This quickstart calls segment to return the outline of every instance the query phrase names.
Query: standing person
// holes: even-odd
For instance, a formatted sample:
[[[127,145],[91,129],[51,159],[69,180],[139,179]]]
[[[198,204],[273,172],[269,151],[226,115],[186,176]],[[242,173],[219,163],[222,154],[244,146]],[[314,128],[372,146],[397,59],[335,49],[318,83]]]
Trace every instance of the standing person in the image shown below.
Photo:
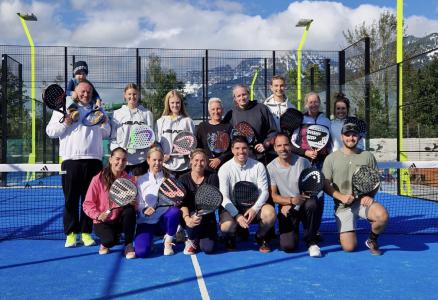
[[[154,125],[153,115],[150,110],[147,109],[138,103],[138,95],[139,91],[137,85],[133,83],[128,83],[124,89],[124,97],[126,104],[114,112],[112,120],[112,130],[110,148],[112,150],[118,147],[127,148],[131,131],[135,126],[142,125],[147,125],[153,129]],[[134,176],[140,176],[147,172],[148,168],[146,161],[146,154],[149,149],[137,149],[134,154],[128,153],[126,170],[129,174],[131,171]]]
[[[68,83],[66,92],[67,96],[70,96],[72,101],[68,101],[66,104],[67,107],[72,108],[77,108],[78,95],[75,90],[76,86],[83,81],[87,81],[88,72],[89,72],[87,63],[84,61],[76,61],[73,67],[73,76]],[[102,106],[102,101],[99,94],[93,85],[89,82],[92,87],[92,94],[90,104],[93,108]]]
[[[164,154],[159,147],[152,147],[147,154],[147,162],[149,166],[149,171],[137,179],[138,194],[137,201],[137,228],[135,240],[135,249],[136,257],[144,258],[150,254],[154,235],[158,235],[165,234],[163,239],[164,249],[163,255],[174,255],[173,244],[173,239],[179,223],[180,217],[180,210],[176,207],[160,207],[156,208],[159,188],[166,175],[163,170],[163,164]]]
[[[230,123],[233,127],[240,122],[247,122],[253,129],[255,133],[255,140],[254,151],[251,150],[250,156],[264,163],[272,158],[270,157],[265,157],[265,153],[268,149],[272,138],[274,137],[277,130],[273,117],[270,111],[266,106],[255,101],[249,101],[248,90],[245,85],[238,84],[233,87],[232,93],[233,92],[234,105],[232,110],[228,111],[224,118],[224,123]]]
[[[280,240],[280,247],[286,252],[290,252],[296,250],[298,245],[299,229],[300,222],[302,222],[304,231],[303,238],[307,245],[310,257],[321,257],[321,251],[317,244],[318,240],[317,236],[318,214],[319,206],[315,197],[309,197],[300,194],[298,184],[299,177],[302,171],[311,166],[308,160],[291,152],[291,145],[288,136],[282,133],[278,133],[274,141],[274,149],[278,157],[272,161],[267,167],[270,179],[271,191],[271,195],[275,203],[280,204],[280,210],[277,216],[279,222]],[[298,204],[299,210],[294,209]]]
[[[264,101],[264,105],[268,107],[273,116],[275,123],[277,131],[279,132],[281,131],[280,126],[280,117],[288,108],[292,108],[296,109],[296,107],[291,103],[288,100],[285,93],[285,80],[283,76],[278,75],[274,75],[272,78],[270,87],[272,94]]]
[[[343,144],[341,134],[341,130],[344,124],[344,122],[349,115],[350,111],[350,102],[348,98],[344,94],[340,92],[335,95],[334,107],[333,108],[335,113],[333,121],[331,119],[330,133],[332,144],[332,150],[333,152],[342,148]],[[359,141],[358,146],[361,149],[365,149],[364,138],[363,140],[363,136]]]
[[[102,141],[104,137],[108,137],[110,133],[110,127],[107,117],[101,125],[91,126],[85,126],[80,122],[73,122],[69,115],[65,116],[64,122],[60,124],[59,120],[64,116],[61,112],[54,111],[50,121],[46,128],[47,135],[51,138],[59,138],[60,149],[59,154],[63,161],[61,165],[61,169],[66,172],[62,177],[62,184],[65,200],[64,215],[63,219],[66,238],[65,247],[76,247],[77,234],[81,233],[81,240],[85,246],[93,246],[95,243],[91,236],[92,228],[92,220],[86,215],[82,209],[79,216],[79,206],[84,200],[90,183],[92,179],[102,168],[102,164],[103,148]],[[93,90],[91,84],[87,81],[82,81],[76,86],[75,91],[78,96],[78,109],[80,121],[88,113],[92,110],[90,103]]]
[[[320,170],[322,168],[322,164],[325,158],[330,152],[330,143],[327,143],[326,147],[325,147],[319,151],[314,150],[308,145],[307,140],[307,128],[312,125],[321,125],[325,127],[330,130],[330,120],[326,117],[325,117],[323,112],[320,112],[320,107],[321,103],[320,98],[318,94],[313,92],[309,92],[305,97],[305,106],[306,110],[301,127],[294,131],[291,139],[292,143],[292,152],[309,159],[313,161]]]
[[[269,195],[268,188],[268,180],[265,168],[263,164],[249,157],[249,150],[248,143],[245,137],[237,136],[232,140],[231,147],[233,157],[220,168],[218,173],[220,190],[224,197],[222,205],[225,208],[220,215],[220,227],[226,239],[226,247],[230,250],[235,249],[235,234],[238,226],[245,229],[249,227],[252,222],[259,222],[259,228],[255,238],[259,246],[259,251],[265,253],[272,251],[268,243],[268,232],[274,225],[276,219],[275,210],[273,206],[267,202]],[[255,204],[241,214],[234,204],[232,197],[232,192],[235,184],[240,181],[248,181],[254,183],[257,187],[259,191],[259,196]]]
[[[167,93],[164,100],[164,110],[161,118],[157,119],[157,141],[160,143],[164,153],[164,167],[172,174],[177,177],[181,175],[187,171],[189,166],[189,156],[171,156],[173,148],[173,141],[176,135],[181,132],[186,131],[193,133],[195,133],[195,126],[192,120],[185,111],[182,95],[177,90],[172,90]]]
[[[210,118],[209,120],[200,123],[197,128],[196,135],[198,144],[198,148],[204,149],[208,159],[207,170],[217,172],[217,171],[221,165],[232,157],[231,151],[228,148],[225,152],[218,154],[214,154],[208,146],[208,135],[212,133],[220,132],[224,132],[230,135],[232,127],[229,123],[222,123],[223,108],[221,99],[217,98],[211,98],[208,103],[208,111]]]
[[[120,147],[112,150],[110,156],[107,166],[93,178],[88,189],[85,200],[83,204],[83,209],[86,215],[90,217],[93,221],[96,235],[100,238],[101,242],[99,250],[99,254],[103,255],[109,253],[109,249],[118,243],[118,237],[120,232],[124,232],[125,249],[124,253],[127,260],[135,258],[135,253],[133,244],[136,222],[135,202],[130,205],[121,207],[109,201],[109,191],[114,181],[119,178],[125,178],[134,181],[124,170],[127,162],[127,151]],[[109,214],[108,209],[112,209]]]
[[[198,189],[202,184],[209,184],[219,188],[219,181],[216,173],[206,171],[207,161],[207,155],[203,149],[196,149],[192,152],[190,161],[191,171],[183,175],[179,178],[179,182],[185,187],[187,193],[181,208],[183,222],[183,226],[187,233],[188,237],[185,244],[184,254],[188,255],[195,254],[199,248],[202,251],[206,253],[211,253],[214,249],[214,244],[217,237],[217,230],[216,217],[214,212],[201,216],[197,216],[196,213],[195,196]]]
[[[325,192],[334,198],[335,206],[335,214],[339,235],[340,243],[344,251],[349,252],[353,251],[357,247],[356,228],[356,223],[358,217],[368,220],[371,224],[371,230],[368,238],[365,243],[370,250],[371,254],[376,255],[381,254],[377,241],[378,237],[383,231],[388,221],[388,213],[384,207],[369,196],[363,196],[356,200],[352,194],[352,184],[351,180],[354,172],[359,166],[368,166],[375,169],[377,165],[375,158],[371,152],[362,150],[357,147],[360,137],[357,125],[350,123],[343,125],[341,133],[342,133],[343,148],[330,154],[326,159],[323,166],[323,171],[325,178]]]

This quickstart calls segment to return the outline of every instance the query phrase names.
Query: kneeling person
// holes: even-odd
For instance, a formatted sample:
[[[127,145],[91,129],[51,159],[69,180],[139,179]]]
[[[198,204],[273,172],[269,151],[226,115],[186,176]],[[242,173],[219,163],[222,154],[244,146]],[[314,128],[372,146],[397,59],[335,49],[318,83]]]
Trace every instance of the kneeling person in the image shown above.
[[[269,196],[268,187],[268,181],[265,167],[262,163],[248,157],[249,150],[247,141],[245,137],[238,136],[233,139],[231,146],[233,157],[220,168],[218,173],[220,190],[224,199],[222,205],[225,208],[220,215],[220,227],[226,239],[227,247],[230,251],[235,248],[235,235],[237,227],[248,228],[253,221],[259,221],[259,228],[256,234],[256,240],[260,247],[260,252],[270,252],[270,248],[268,244],[267,235],[268,231],[273,227],[276,219],[275,210],[273,206],[267,202]],[[242,213],[236,207],[232,198],[232,193],[234,186],[240,181],[248,181],[254,183],[257,187],[259,191],[259,197],[254,205]]]
[[[310,257],[321,257],[320,249],[317,244],[318,220],[320,206],[316,197],[310,197],[299,194],[298,181],[300,175],[303,170],[311,166],[308,160],[291,152],[291,144],[287,135],[280,133],[275,137],[274,145],[274,149],[278,157],[271,162],[267,167],[270,178],[271,190],[271,195],[275,203],[279,204],[281,209],[278,215],[280,236],[280,247],[286,252],[290,252],[296,250],[298,244],[299,230],[299,225],[301,221],[304,229],[303,238],[307,245]]]
[[[344,251],[349,252],[354,250],[357,245],[356,232],[355,234],[357,217],[367,219],[371,224],[371,231],[369,237],[365,243],[373,255],[381,255],[377,241],[378,236],[384,229],[388,220],[388,213],[384,207],[369,196],[364,196],[357,199],[352,195],[352,184],[351,180],[354,172],[359,166],[367,166],[375,168],[377,164],[375,158],[371,152],[362,150],[357,147],[359,141],[361,137],[358,129],[355,124],[344,124],[342,128],[341,135],[343,146],[341,149],[332,153],[324,160],[323,171],[325,178],[325,191],[334,198],[335,206],[335,215],[339,233],[340,233],[340,242]]]

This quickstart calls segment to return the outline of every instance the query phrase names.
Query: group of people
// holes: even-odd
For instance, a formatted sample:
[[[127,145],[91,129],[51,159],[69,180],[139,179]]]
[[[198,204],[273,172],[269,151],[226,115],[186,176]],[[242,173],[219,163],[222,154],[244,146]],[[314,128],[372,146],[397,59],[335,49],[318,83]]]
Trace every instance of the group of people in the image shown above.
[[[199,216],[195,212],[195,194],[202,183],[217,186],[224,197],[219,210],[219,231],[227,250],[235,250],[238,238],[247,239],[250,224],[259,224],[255,239],[261,252],[271,252],[270,240],[275,236],[275,223],[278,218],[280,248],[286,252],[295,251],[298,246],[300,221],[304,227],[303,237],[311,257],[321,257],[319,229],[324,205],[324,197],[309,197],[299,193],[298,179],[301,172],[313,164],[325,174],[325,192],[334,198],[336,219],[342,248],[346,251],[353,251],[356,246],[355,223],[358,216],[371,221],[371,232],[366,244],[374,255],[380,254],[377,238],[384,229],[388,216],[385,208],[368,195],[357,200],[352,196],[351,175],[358,166],[365,165],[376,168],[376,161],[372,154],[358,146],[362,137],[356,125],[342,123],[348,114],[349,101],[343,94],[338,94],[334,106],[336,117],[332,122],[320,111],[320,99],[317,93],[306,94],[304,119],[301,126],[290,137],[280,131],[280,116],[289,108],[294,108],[285,95],[285,79],[275,75],[271,82],[272,95],[263,103],[249,100],[247,86],[235,85],[232,90],[234,107],[223,116],[222,100],[212,97],[208,103],[209,120],[201,123],[196,127],[186,112],[181,94],[174,89],[165,95],[163,115],[154,123],[152,112],[138,103],[139,88],[134,84],[127,84],[124,90],[125,105],[115,111],[111,120],[105,115],[105,121],[96,126],[85,126],[67,114],[61,124],[62,114],[55,110],[45,132],[52,138],[59,138],[62,163],[62,185],[65,198],[64,219],[65,247],[75,247],[80,233],[80,241],[86,246],[96,245],[91,235],[93,227],[100,240],[99,254],[105,254],[124,237],[126,258],[147,257],[153,249],[154,236],[163,236],[164,255],[174,255],[174,242],[177,231],[184,232],[186,237],[184,254],[193,254],[200,250],[209,253],[215,250],[218,239],[218,225],[215,213]],[[83,61],[74,67],[73,101],[80,120],[97,105],[101,105],[94,87],[86,78],[89,69]],[[249,123],[254,131],[254,142],[241,135],[233,136],[228,150],[217,154],[207,145],[210,133],[225,132],[232,136],[233,126],[243,121]],[[163,180],[169,177],[177,179],[187,192],[180,207],[157,207],[158,191]],[[109,189],[116,178],[127,178],[137,185],[138,193],[136,202],[121,208],[109,200]],[[259,195],[254,205],[245,211],[239,210],[233,198],[233,186],[240,181],[250,181],[258,187]],[[127,152],[131,129],[137,125],[147,125],[156,131],[156,144],[149,148]],[[330,129],[332,142],[318,152],[308,145],[306,138],[307,127],[314,124],[325,126]],[[183,130],[196,135],[198,147],[188,156],[171,155],[174,137]],[[110,156],[107,167],[102,166],[103,138],[110,138]],[[276,203],[279,208],[276,214]]]

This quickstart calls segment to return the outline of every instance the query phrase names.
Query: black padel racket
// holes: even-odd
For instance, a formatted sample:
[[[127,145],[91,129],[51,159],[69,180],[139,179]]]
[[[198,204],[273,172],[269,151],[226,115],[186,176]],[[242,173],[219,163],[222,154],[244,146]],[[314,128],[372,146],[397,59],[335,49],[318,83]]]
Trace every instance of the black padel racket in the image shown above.
[[[150,147],[154,144],[155,140],[155,134],[153,130],[149,126],[145,125],[139,125],[131,128],[128,145],[127,144],[128,153],[134,153],[139,149],[145,149]]]
[[[208,184],[202,184],[198,189],[195,195],[196,215],[200,216],[212,213],[222,204],[223,198],[222,194],[219,189],[212,185]]]
[[[114,209],[128,205],[135,202],[137,195],[137,188],[135,184],[131,180],[124,178],[117,178],[113,183],[110,188],[109,193],[109,197],[110,201],[119,206],[117,207],[113,207],[106,211],[109,213]]]
[[[244,122],[240,122],[235,125],[233,130],[232,131],[232,138],[236,137],[237,136],[242,136],[246,137],[248,144],[252,145],[255,141],[255,133],[252,127],[249,123],[242,121]]]
[[[58,121],[61,123],[65,122],[64,121],[66,113],[67,115],[66,104],[66,96],[65,92],[62,88],[62,87],[57,84],[51,84],[45,89],[44,90],[42,96],[44,103],[51,109],[55,111],[57,111],[63,114],[63,117]]]
[[[319,198],[323,195],[324,181],[324,176],[321,171],[314,167],[310,167],[303,170],[299,177],[298,184],[300,193],[306,195],[310,197],[315,197]],[[299,205],[295,205],[294,209],[298,211],[301,207]]]
[[[158,196],[158,200],[155,206],[155,209],[159,207],[174,206],[180,206],[186,194],[185,188],[178,182],[172,178],[165,178],[161,184],[159,189]]]
[[[367,126],[366,122],[356,117],[350,116],[351,117],[347,117],[344,121],[344,125],[347,124],[352,124],[356,125],[359,132],[359,133],[362,137],[366,135],[367,130]]]
[[[185,131],[178,133],[175,137],[173,141],[173,150],[171,154],[169,155],[174,156],[181,156],[190,155],[191,152],[195,149],[197,145],[197,142],[196,137],[190,132]]]
[[[368,166],[361,166],[354,171],[352,178],[352,187],[353,195],[356,199],[362,196],[369,196],[373,197],[377,192],[380,186],[380,179],[379,174],[377,170]]]
[[[86,126],[93,126],[101,124],[104,122],[106,117],[104,112],[100,109],[93,109],[85,115],[85,116],[82,120],[82,124]]]
[[[248,209],[252,207],[256,202],[259,196],[259,192],[258,187],[254,183],[246,181],[240,181],[235,184],[233,191],[233,199],[239,211],[244,213]]]
[[[230,137],[228,133],[221,131],[217,131],[219,132],[214,132],[208,133],[207,138],[207,143],[209,148],[211,152],[215,154],[219,154],[224,152],[229,148],[230,142]]]
[[[290,137],[295,129],[299,128],[301,125],[304,117],[302,113],[296,109],[292,108],[288,108],[280,117],[280,131],[286,134]]]

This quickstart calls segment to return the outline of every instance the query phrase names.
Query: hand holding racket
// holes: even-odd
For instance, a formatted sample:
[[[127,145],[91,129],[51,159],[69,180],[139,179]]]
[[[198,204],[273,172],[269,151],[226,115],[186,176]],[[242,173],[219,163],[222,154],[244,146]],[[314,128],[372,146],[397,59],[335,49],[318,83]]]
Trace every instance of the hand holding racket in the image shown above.
[[[191,152],[195,149],[197,145],[197,141],[195,136],[190,132],[183,131],[183,132],[178,133],[175,137],[173,141],[173,150],[171,154],[170,152],[170,156],[183,156],[190,155]]]
[[[63,117],[58,122],[63,123],[67,115],[66,104],[66,95],[63,89],[57,84],[51,84],[45,89],[44,90],[42,96],[44,103],[51,109],[55,111],[57,111],[63,114]]]
[[[150,147],[154,144],[155,140],[155,136],[154,132],[149,126],[145,125],[139,125],[133,127],[130,132],[128,146],[127,144],[127,149],[128,153],[132,154],[136,152],[137,150],[141,149],[145,149]]]
[[[354,198],[358,199],[364,196],[368,196],[373,197],[377,192],[380,186],[380,179],[378,171],[368,166],[361,166],[353,173],[352,180],[352,190]]]
[[[324,183],[324,176],[322,172],[318,169],[314,167],[310,167],[303,170],[299,177],[298,184],[300,193],[305,195],[311,198],[314,197],[318,198],[322,197],[323,193]],[[300,205],[295,205],[294,209],[298,211],[300,209]]]
[[[310,147],[317,152],[324,148],[328,143],[330,137],[330,133],[328,128],[324,126],[320,125],[312,125],[307,128],[306,137],[307,142]],[[313,159],[312,162],[313,164]]]
[[[222,204],[223,198],[222,194],[219,189],[212,185],[208,184],[202,184],[198,189],[195,195],[196,215],[201,216],[211,213],[215,212],[216,209]]]
[[[107,118],[103,110],[99,109],[92,109],[89,113],[88,112],[82,120],[82,124],[85,126],[92,126],[99,125],[105,122],[106,122]]]
[[[230,138],[229,134],[223,131],[219,131],[217,132],[212,132],[207,134],[207,144],[210,150],[213,154],[220,154],[224,152],[229,148],[230,142]]]
[[[112,210],[120,208],[131,204],[135,204],[136,199],[137,195],[137,188],[135,184],[131,180],[124,178],[117,178],[113,183],[110,188],[109,192],[109,196],[110,204],[112,203],[117,206],[110,207],[104,214],[107,214],[103,217],[99,216],[99,221],[104,221],[111,212]]]

